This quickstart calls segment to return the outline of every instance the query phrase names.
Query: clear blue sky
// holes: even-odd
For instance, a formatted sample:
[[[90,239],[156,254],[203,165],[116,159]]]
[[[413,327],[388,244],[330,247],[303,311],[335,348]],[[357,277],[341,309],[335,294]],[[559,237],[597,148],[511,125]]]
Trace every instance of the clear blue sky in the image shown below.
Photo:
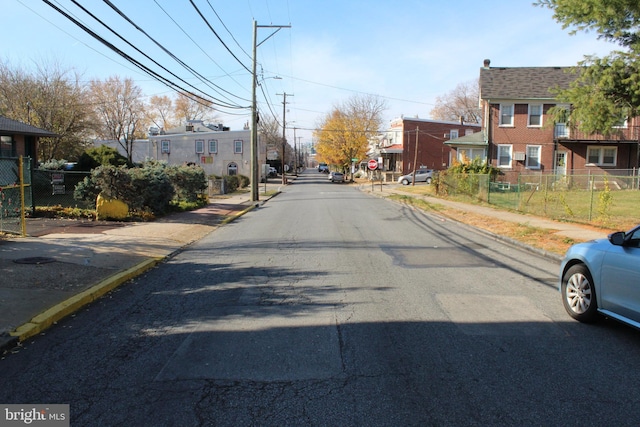
[[[385,114],[385,121],[404,115],[428,118],[436,98],[450,92],[459,84],[477,79],[484,59],[489,58],[492,66],[571,66],[590,54],[604,55],[616,47],[598,40],[594,33],[582,33],[572,36],[553,20],[551,10],[533,6],[531,0],[406,0],[401,2],[385,0],[111,0],[118,9],[165,48],[204,78],[204,82],[177,62],[103,2],[98,0],[77,1],[120,35],[184,81],[228,104],[249,108],[251,95],[251,65],[253,20],[260,25],[292,25],[271,36],[273,29],[258,28],[258,67],[264,80],[258,93],[259,108],[264,115],[274,113],[282,120],[282,93],[288,93],[286,119],[288,128],[296,127],[303,143],[311,141],[312,130],[324,115],[354,94],[375,94],[386,100],[389,107]],[[0,60],[30,70],[45,62],[56,62],[64,69],[73,69],[83,75],[83,80],[104,79],[112,75],[133,78],[146,95],[171,95],[173,91],[155,80],[100,43],[41,0],[0,0],[3,20],[0,26]],[[148,67],[185,87],[191,88],[137,52],[68,0],[49,0],[104,38]],[[215,117],[235,130],[250,120],[250,109],[222,108]],[[218,36],[211,30],[192,5],[193,1]],[[290,143],[294,135],[291,129],[287,134]]]

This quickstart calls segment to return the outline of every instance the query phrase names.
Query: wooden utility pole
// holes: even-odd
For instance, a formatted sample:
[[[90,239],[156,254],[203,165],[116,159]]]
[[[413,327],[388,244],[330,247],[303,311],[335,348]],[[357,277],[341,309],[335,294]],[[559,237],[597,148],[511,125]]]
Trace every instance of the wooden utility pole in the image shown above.
[[[287,96],[293,96],[293,94],[287,94],[286,92],[282,94],[277,94],[278,96],[283,95],[283,121],[282,125],[283,129],[282,144],[282,184],[286,184],[287,182],[285,171],[285,166],[286,162],[285,158],[286,136],[286,104],[287,104],[286,100]]]
[[[417,168],[418,150],[418,143],[419,125],[416,129],[415,151],[414,156],[414,164],[412,176],[412,186],[415,186],[415,177]]]

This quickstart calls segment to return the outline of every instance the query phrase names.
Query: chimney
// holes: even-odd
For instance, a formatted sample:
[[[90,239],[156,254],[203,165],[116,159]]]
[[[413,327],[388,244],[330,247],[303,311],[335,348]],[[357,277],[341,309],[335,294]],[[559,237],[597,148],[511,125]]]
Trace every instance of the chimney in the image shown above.
[[[490,66],[490,61],[489,59],[485,59],[484,62],[484,68],[489,68]]]

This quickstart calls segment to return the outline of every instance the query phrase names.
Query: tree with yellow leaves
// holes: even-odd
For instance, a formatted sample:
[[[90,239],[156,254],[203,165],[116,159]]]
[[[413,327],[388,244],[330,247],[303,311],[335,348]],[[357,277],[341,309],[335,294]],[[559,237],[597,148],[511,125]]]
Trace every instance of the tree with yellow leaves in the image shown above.
[[[316,147],[318,160],[336,166],[340,169],[347,170],[352,158],[365,159],[369,140],[379,132],[382,124],[382,113],[387,107],[386,102],[372,95],[355,95],[342,104],[335,107],[323,119],[314,135],[317,141]]]

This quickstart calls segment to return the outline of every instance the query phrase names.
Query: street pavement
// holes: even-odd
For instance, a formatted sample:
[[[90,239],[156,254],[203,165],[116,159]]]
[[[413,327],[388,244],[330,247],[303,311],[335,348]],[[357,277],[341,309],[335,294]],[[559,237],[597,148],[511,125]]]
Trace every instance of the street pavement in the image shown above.
[[[211,199],[208,206],[194,211],[173,214],[152,222],[115,222],[49,219],[36,218],[28,220],[27,229],[28,237],[0,237],[0,354],[10,351],[29,338],[41,333],[53,324],[99,298],[120,285],[173,256],[219,227],[269,200],[263,194],[258,202],[252,202],[250,192]],[[491,208],[430,198],[428,202],[441,204],[512,222],[525,223],[581,241],[607,236],[587,227],[502,211]],[[372,189],[367,185],[356,185],[359,190],[383,197],[402,191],[401,187],[389,185]],[[268,194],[277,194],[286,187],[269,183]]]

